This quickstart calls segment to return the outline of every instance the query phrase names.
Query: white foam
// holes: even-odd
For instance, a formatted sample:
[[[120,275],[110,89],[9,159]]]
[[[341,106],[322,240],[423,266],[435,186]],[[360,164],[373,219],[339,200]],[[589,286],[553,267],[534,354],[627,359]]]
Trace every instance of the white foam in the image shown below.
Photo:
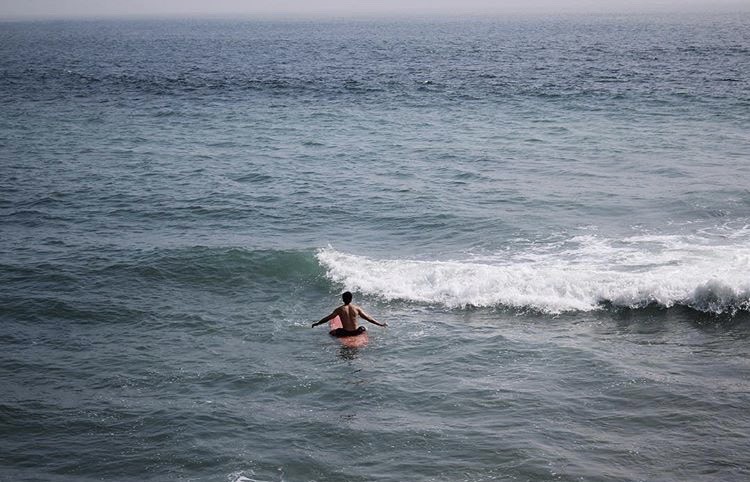
[[[230,482],[265,482],[260,480],[251,478],[246,475],[243,471],[235,472],[228,475],[227,478]]]
[[[750,310],[750,251],[749,232],[745,236],[661,235],[638,236],[622,239],[610,239],[589,235],[541,245],[515,252],[511,250],[494,255],[451,261],[425,261],[402,259],[374,259],[336,251],[331,247],[319,250],[317,258],[331,280],[341,284],[347,289],[381,297],[388,300],[402,300],[441,305],[453,308],[502,306],[554,313],[597,310],[607,303],[622,307],[639,308],[653,303],[666,307],[685,305],[704,312],[723,313]]]

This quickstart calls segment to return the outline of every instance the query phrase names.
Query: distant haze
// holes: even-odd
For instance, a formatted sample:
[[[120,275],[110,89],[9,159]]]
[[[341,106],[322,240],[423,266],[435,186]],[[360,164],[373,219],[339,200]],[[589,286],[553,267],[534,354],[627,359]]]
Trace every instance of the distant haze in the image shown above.
[[[227,16],[232,15],[273,17],[280,16],[304,17],[309,16],[366,16],[506,14],[541,13],[578,13],[688,11],[715,9],[735,9],[748,10],[748,2],[733,0],[517,0],[366,0],[358,1],[328,0],[128,0],[1,0],[0,5],[0,19],[102,17],[187,16]]]

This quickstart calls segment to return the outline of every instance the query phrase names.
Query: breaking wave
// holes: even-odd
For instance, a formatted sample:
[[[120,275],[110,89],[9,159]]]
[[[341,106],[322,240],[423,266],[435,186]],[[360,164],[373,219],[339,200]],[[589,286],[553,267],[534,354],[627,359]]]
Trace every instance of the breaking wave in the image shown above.
[[[561,242],[532,247],[518,251],[468,257],[462,260],[436,261],[401,259],[373,259],[337,251],[330,247],[318,251],[317,258],[331,281],[342,284],[344,288],[387,299],[442,305],[450,308],[477,307],[505,307],[535,310],[555,314],[573,311],[589,311],[611,306],[622,308],[642,308],[653,305],[662,307],[685,306],[702,312],[733,315],[740,311],[750,311],[750,243],[745,242],[748,232],[744,231],[717,244],[715,239],[699,236],[639,236],[622,239],[606,239],[595,236],[580,236]]]

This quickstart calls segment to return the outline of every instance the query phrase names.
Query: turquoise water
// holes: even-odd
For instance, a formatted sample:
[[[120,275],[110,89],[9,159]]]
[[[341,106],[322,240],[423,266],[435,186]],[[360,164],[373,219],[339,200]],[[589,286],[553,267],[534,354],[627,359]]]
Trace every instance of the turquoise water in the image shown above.
[[[120,21],[1,23],[0,31],[0,480],[218,480],[236,482],[283,480],[741,481],[750,476],[750,349],[750,193],[750,16],[735,15],[302,22],[202,21]],[[377,319],[390,322],[387,330],[372,326],[367,347],[351,350],[309,324],[330,312],[345,289]]]

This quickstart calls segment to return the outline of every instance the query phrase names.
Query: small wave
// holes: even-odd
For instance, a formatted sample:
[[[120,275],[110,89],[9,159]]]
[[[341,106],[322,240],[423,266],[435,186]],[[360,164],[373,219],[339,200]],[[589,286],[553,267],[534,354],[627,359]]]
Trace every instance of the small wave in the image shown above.
[[[0,72],[0,83],[10,86],[16,85],[34,89],[47,89],[52,85],[61,83],[70,91],[98,89],[105,89],[111,93],[121,91],[165,95],[205,92],[215,94],[219,92],[231,92],[308,93],[342,93],[367,95],[392,90],[383,87],[385,80],[381,78],[343,79],[311,73],[307,75],[279,76],[250,75],[241,71],[224,72],[206,71],[197,71],[173,73],[160,73],[151,71],[113,72],[87,72],[56,68],[27,68],[22,71],[10,72]],[[168,110],[159,110],[157,116],[172,116],[175,112]],[[407,88],[409,84],[399,84],[398,88]]]
[[[234,181],[238,183],[259,184],[269,184],[274,182],[275,178],[270,175],[259,173],[252,173],[235,178]]]
[[[134,274],[144,278],[221,287],[232,286],[245,286],[249,283],[277,281],[283,282],[320,276],[320,269],[310,251],[250,250],[238,248],[206,247],[191,247],[178,249],[156,249],[124,262],[115,263],[104,268],[110,276],[121,274]]]
[[[102,320],[122,319],[137,320],[146,318],[148,314],[142,310],[111,301],[88,301],[84,303],[77,299],[72,299],[68,296],[55,295],[41,296],[31,296],[20,294],[4,299],[3,311],[5,315],[17,320],[40,322],[47,320],[66,320],[81,323],[96,323]]]
[[[441,305],[451,308],[480,307],[505,307],[556,314],[565,312],[598,310],[608,306],[637,309],[655,305],[665,308],[684,306],[706,313],[735,315],[739,311],[750,311],[750,245],[743,237],[738,244],[718,244],[700,236],[638,236],[619,240],[582,236],[564,241],[518,251],[456,261],[428,261],[397,259],[376,260],[361,256],[339,252],[332,248],[318,250],[317,258],[329,279],[350,289],[391,300],[398,300]]]
[[[243,470],[238,472],[232,473],[227,476],[227,480],[230,482],[266,482],[259,479],[252,478],[247,474]],[[250,475],[255,475],[251,473]]]

